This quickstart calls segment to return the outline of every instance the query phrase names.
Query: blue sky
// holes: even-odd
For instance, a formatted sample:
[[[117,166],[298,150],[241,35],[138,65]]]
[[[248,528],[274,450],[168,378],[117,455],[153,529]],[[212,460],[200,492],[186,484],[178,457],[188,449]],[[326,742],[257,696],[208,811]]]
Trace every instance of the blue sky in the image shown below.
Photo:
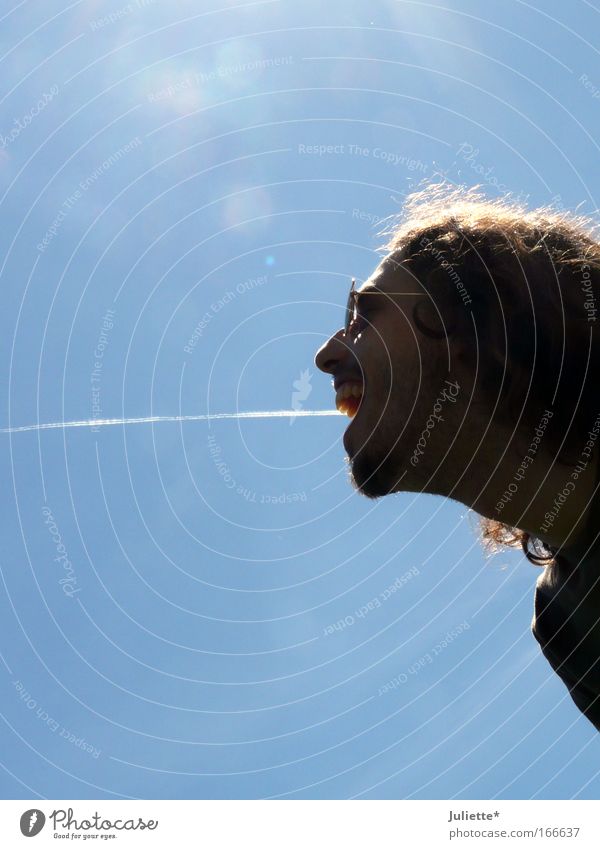
[[[304,409],[332,408],[331,382],[313,367],[314,350],[339,326],[351,276],[364,280],[378,262],[377,221],[400,211],[406,193],[437,173],[456,183],[482,184],[491,198],[508,189],[532,206],[548,202],[593,213],[598,205],[599,65],[600,10],[591,2],[487,4],[453,0],[444,7],[418,2],[324,3],[57,2],[50,5],[24,2],[2,11],[0,149],[2,296],[0,355],[6,380],[0,399],[0,427],[89,418],[290,409],[297,380],[304,388]],[[374,503],[358,496],[348,483],[341,438],[346,420],[328,417],[176,423],[0,434],[2,481],[0,795],[4,798],[598,798],[598,738],[542,656],[530,631],[536,570],[514,551],[486,560],[477,540],[477,516],[449,499],[401,494]]]

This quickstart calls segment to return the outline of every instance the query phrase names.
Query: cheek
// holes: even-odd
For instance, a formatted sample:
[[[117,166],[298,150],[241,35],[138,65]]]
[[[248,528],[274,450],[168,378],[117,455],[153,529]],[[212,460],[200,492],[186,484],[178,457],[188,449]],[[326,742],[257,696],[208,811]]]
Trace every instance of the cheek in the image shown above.
[[[416,393],[422,393],[428,358],[422,339],[419,345],[419,339],[404,316],[392,317],[377,315],[371,319],[372,325],[357,343],[355,355],[363,371],[365,383],[365,392],[369,399],[369,405],[379,402],[385,405],[387,397],[387,410],[396,407],[398,403],[412,405]]]
[[[423,381],[423,377],[427,370],[427,359],[424,349],[420,349],[414,337],[406,335],[397,339],[387,348],[388,360],[388,368],[393,376],[394,390],[405,396],[408,391],[418,390],[419,383]]]
[[[371,364],[374,372],[379,373],[382,368],[388,371],[400,360],[404,358],[405,353],[402,349],[406,346],[402,339],[394,322],[386,322],[374,319],[373,324],[364,336],[363,353],[365,367]]]

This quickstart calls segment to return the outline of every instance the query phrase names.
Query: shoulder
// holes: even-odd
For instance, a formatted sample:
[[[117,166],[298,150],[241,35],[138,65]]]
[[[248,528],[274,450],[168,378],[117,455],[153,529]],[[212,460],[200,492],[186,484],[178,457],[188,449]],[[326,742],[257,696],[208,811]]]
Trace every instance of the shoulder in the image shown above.
[[[536,583],[534,610],[531,629],[549,663],[567,686],[575,703],[600,730],[600,561],[596,558],[575,562],[571,559],[558,555],[553,563],[546,567]]]
[[[595,624],[600,611],[600,562],[589,560],[579,560],[559,553],[550,565],[546,566],[536,582],[532,628],[537,639],[542,643],[551,642],[557,647],[575,639],[577,632],[582,636],[581,632],[585,626],[586,631]]]

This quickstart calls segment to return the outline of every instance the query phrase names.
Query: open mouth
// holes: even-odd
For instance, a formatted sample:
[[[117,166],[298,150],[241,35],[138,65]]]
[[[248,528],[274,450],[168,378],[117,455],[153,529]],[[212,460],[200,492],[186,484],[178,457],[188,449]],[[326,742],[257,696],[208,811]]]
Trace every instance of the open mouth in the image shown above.
[[[356,415],[362,399],[364,387],[362,381],[353,380],[351,381],[346,381],[339,386],[336,392],[335,401],[336,409],[352,418]]]

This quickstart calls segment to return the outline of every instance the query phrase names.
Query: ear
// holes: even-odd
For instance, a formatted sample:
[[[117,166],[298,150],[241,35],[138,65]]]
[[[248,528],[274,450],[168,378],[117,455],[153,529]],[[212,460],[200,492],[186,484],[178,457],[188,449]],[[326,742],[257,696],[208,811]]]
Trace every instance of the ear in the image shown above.
[[[416,302],[413,311],[413,321],[418,330],[424,335],[430,338],[437,339],[444,339],[452,335],[456,329],[456,321],[452,310],[448,310],[445,305],[435,301],[431,296],[420,299]]]
[[[447,334],[443,318],[436,304],[429,298],[422,298],[415,303],[413,310],[413,320],[416,327],[425,337],[436,339],[443,339]]]
[[[448,270],[444,267],[435,266],[422,275],[423,297],[417,300],[413,309],[413,317],[416,328],[426,337],[439,340],[446,339],[453,335],[457,329],[459,317],[457,313],[453,287],[450,279]]]

